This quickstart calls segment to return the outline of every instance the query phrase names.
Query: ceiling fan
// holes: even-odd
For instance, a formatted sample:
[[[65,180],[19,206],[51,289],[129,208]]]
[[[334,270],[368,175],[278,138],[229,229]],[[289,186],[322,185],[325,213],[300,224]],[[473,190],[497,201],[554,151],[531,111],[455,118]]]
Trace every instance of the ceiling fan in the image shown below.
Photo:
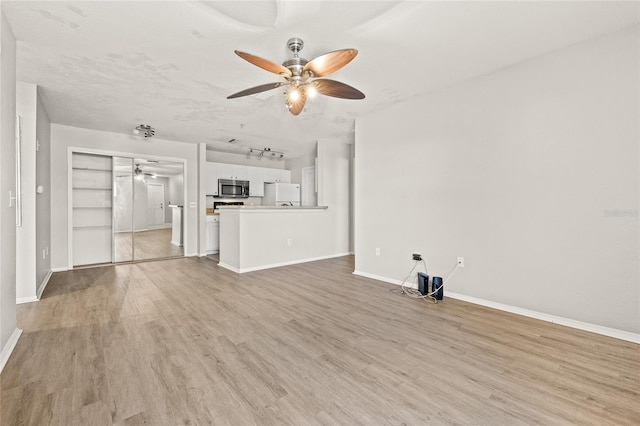
[[[287,60],[281,65],[245,52],[235,50],[235,53],[243,59],[261,68],[284,77],[285,81],[264,84],[246,89],[228,96],[227,99],[237,98],[275,89],[282,86],[287,86],[286,101],[286,106],[293,115],[298,115],[303,109],[307,99],[317,93],[333,97],[347,99],[364,99],[365,95],[360,91],[349,85],[333,80],[319,77],[324,77],[340,69],[353,60],[358,53],[357,49],[343,49],[330,52],[317,57],[310,61],[298,56],[305,43],[299,38],[290,38],[287,43],[288,48],[293,52],[293,58]]]
[[[154,178],[156,178],[156,175],[152,173],[149,173],[143,172],[141,168],[140,167],[140,163],[136,164],[136,168],[134,170],[134,176],[138,179],[140,180],[144,178],[144,176],[148,176]]]

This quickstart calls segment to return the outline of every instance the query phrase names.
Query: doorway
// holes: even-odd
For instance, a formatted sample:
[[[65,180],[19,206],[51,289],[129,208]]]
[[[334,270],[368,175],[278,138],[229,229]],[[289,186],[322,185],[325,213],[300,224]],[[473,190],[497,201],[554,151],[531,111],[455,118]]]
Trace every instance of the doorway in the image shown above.
[[[165,216],[164,212],[165,206],[165,193],[163,184],[155,183],[147,183],[147,221],[149,228],[160,228],[165,227]]]
[[[316,166],[310,166],[302,168],[301,191],[301,201],[302,206],[317,206],[317,191]]]

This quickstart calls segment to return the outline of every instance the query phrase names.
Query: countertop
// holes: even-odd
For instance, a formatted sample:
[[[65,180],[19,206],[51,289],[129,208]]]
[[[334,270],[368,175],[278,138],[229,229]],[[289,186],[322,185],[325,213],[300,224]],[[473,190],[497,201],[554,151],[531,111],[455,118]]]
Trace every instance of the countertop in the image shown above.
[[[323,210],[328,208],[328,206],[261,206],[237,205],[230,206],[219,206],[217,210]]]

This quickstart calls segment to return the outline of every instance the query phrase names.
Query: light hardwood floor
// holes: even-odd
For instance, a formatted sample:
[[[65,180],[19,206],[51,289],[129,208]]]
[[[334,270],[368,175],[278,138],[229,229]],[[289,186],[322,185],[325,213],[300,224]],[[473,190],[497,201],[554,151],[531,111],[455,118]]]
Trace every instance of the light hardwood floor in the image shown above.
[[[185,258],[78,270],[54,274],[40,302],[18,306],[18,324],[24,331],[0,378],[1,425],[218,424],[241,425],[260,424],[366,424],[449,424],[482,425],[556,424],[637,425],[640,421],[640,354],[638,345],[449,299],[436,305],[404,297],[393,290],[398,287],[352,275],[353,257],[341,258],[239,275],[227,271],[208,258]]]
[[[179,247],[171,243],[172,232],[172,228],[161,228],[131,233],[124,232],[115,234],[115,242],[116,246],[115,255],[115,262],[132,261],[132,246],[135,245],[134,255],[136,260],[154,259],[179,256],[183,256],[183,247]]]

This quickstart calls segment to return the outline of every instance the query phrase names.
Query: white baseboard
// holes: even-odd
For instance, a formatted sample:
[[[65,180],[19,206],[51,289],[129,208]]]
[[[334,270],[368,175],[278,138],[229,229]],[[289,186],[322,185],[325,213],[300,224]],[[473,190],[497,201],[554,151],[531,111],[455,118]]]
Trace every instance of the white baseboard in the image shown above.
[[[150,225],[148,229],[149,230],[165,229],[172,228],[172,223],[163,223],[165,224],[155,225]]]
[[[451,292],[445,290],[445,297],[449,297],[455,299],[491,308],[561,325],[610,337],[635,343],[640,343],[640,334],[607,327],[563,317],[553,315],[505,304]],[[402,281],[379,276],[365,272],[355,271],[352,274],[393,284],[400,285]],[[409,286],[415,288],[412,282]]]
[[[36,295],[32,296],[17,298],[16,300],[16,304],[21,304],[35,302],[39,301],[44,290],[49,281],[49,280],[52,275],[52,271],[50,270],[45,277],[41,283],[36,291]]]
[[[1,373],[8,360],[16,345],[22,333],[21,329],[16,328],[13,332],[6,344],[2,349],[0,353],[0,373]]]
[[[239,269],[227,264],[219,262],[218,265],[219,266],[221,267],[229,270],[236,273],[240,273],[240,271]]]
[[[286,266],[329,259],[339,257],[347,256],[350,253],[340,253],[331,255],[309,258],[301,259],[284,262],[277,263],[257,266],[245,268],[238,268],[222,263],[218,263],[219,266],[237,273],[244,273]]]
[[[68,271],[73,268],[64,267],[60,267],[62,268],[52,268],[51,271],[52,273],[57,272],[64,272]]]
[[[446,296],[452,298],[500,310],[565,326],[611,337],[635,343],[640,343],[640,334],[633,333],[589,323],[558,316],[500,303],[465,295],[445,291]]]
[[[37,291],[37,299],[40,300],[43,293],[52,275],[52,271],[50,270],[45,277],[39,287]]]

